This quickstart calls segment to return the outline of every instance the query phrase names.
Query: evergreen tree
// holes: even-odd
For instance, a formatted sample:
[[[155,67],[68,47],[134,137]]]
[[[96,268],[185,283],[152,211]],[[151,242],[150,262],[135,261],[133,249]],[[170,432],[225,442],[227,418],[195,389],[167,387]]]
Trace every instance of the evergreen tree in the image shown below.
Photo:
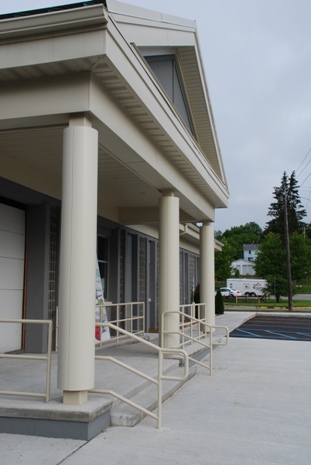
[[[285,200],[286,200],[288,220],[288,225],[289,237],[295,232],[301,232],[305,226],[305,224],[302,220],[307,214],[301,203],[298,191],[299,187],[293,171],[289,179],[285,171],[281,181],[281,187],[275,187],[273,195],[275,201],[270,204],[269,210],[267,215],[273,218],[267,224],[264,234],[272,233],[279,234],[284,245],[285,241],[284,218],[284,210]]]

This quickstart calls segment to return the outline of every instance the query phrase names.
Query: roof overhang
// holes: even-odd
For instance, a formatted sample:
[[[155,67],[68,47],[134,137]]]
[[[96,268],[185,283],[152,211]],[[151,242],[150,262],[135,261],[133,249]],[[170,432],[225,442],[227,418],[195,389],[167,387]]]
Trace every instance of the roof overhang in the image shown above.
[[[122,30],[119,14],[114,8],[120,3],[109,0],[107,10],[101,2],[89,5],[85,2],[82,7],[60,10],[0,19],[0,44],[1,50],[0,77],[1,85],[0,132],[0,139],[7,141],[6,147],[9,152],[10,136],[14,138],[14,131],[18,131],[19,136],[29,128],[34,132],[34,123],[49,126],[53,120],[54,133],[58,129],[58,144],[60,131],[66,126],[72,113],[83,112],[89,113],[100,133],[100,155],[120,163],[119,167],[132,174],[143,182],[147,194],[144,202],[140,203],[137,187],[133,180],[133,195],[137,201],[125,203],[121,201],[117,208],[123,215],[132,208],[151,206],[155,207],[162,190],[172,189],[179,197],[181,209],[185,215],[185,221],[214,220],[214,208],[227,207],[228,191],[221,162],[216,170],[212,158],[221,160],[207,93],[205,97],[205,112],[210,121],[209,126],[214,144],[207,154],[189,132],[137,48],[143,44],[132,45]],[[119,140],[120,150],[114,151],[113,143],[109,148],[104,136],[110,136],[112,141]],[[190,28],[186,23],[177,25],[182,34]],[[40,90],[46,99],[45,106],[39,98]],[[26,161],[25,154],[19,146],[21,160]],[[197,47],[190,46],[191,51],[197,56]],[[15,147],[15,158],[19,156],[19,149]],[[203,83],[200,90],[207,92]],[[179,54],[183,48],[179,43]],[[50,90],[44,93],[44,86]],[[112,112],[107,113],[107,105]],[[26,105],[27,97],[31,103]]]

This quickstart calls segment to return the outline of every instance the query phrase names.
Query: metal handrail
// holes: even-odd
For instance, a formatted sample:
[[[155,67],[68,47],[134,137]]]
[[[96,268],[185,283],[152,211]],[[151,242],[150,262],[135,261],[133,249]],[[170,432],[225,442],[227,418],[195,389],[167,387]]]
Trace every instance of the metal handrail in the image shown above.
[[[48,324],[47,355],[39,355],[17,354],[0,354],[0,358],[13,359],[43,360],[46,360],[47,364],[46,373],[46,387],[45,394],[34,392],[12,391],[0,391],[0,395],[8,395],[21,396],[36,397],[45,398],[45,402],[49,402],[50,398],[51,371],[51,363],[52,341],[52,320],[41,320],[19,319],[0,319],[0,323],[9,323],[32,324]]]
[[[134,402],[111,390],[92,389],[88,392],[111,395],[137,409],[147,415],[157,420],[157,428],[161,428],[162,418],[162,381],[166,380],[177,381],[182,381],[188,378],[189,372],[189,358],[187,352],[182,349],[167,349],[159,347],[152,343],[109,322],[101,323],[96,322],[96,326],[105,326],[116,331],[118,331],[130,338],[142,343],[158,352],[158,372],[157,379],[153,378],[142,372],[110,356],[102,356],[96,355],[95,360],[108,360],[141,377],[152,383],[157,385],[157,415]],[[184,359],[184,375],[180,377],[163,375],[163,359],[165,354],[176,355],[182,355]]]
[[[105,308],[116,308],[116,318],[111,320],[110,323],[116,324],[119,328],[119,324],[122,323],[127,327],[130,321],[130,332],[137,334],[144,334],[145,322],[145,302],[139,302],[111,303],[106,302],[102,305],[97,305],[100,309],[100,321],[104,320],[103,319],[103,313]],[[59,306],[56,306],[55,325],[55,351],[58,352],[59,342]],[[120,317],[120,307],[130,307],[130,315],[123,318]],[[141,311],[142,315],[133,315],[133,310],[134,306],[140,306],[142,310]],[[96,347],[100,347],[111,342],[111,338],[110,340],[96,341]],[[133,329],[133,321],[137,321],[139,326],[138,330]],[[119,343],[121,338],[126,338],[126,336],[120,336],[117,334],[116,338],[116,342]],[[95,326],[100,326],[98,321]]]
[[[116,310],[116,316],[112,318],[108,321],[118,327],[122,324],[124,325],[126,330],[132,334],[144,334],[145,328],[145,302],[135,302],[113,303],[106,302],[102,305],[97,305],[100,309],[100,321],[103,322],[103,313],[104,309],[112,308]],[[115,339],[118,344],[121,339],[128,337],[124,335],[120,336],[118,331]],[[110,341],[97,341],[96,347],[103,345]],[[141,314],[137,315],[134,315],[134,307],[141,310]],[[121,308],[124,307],[124,311],[125,315],[121,319]],[[137,329],[134,328],[134,321],[137,325]],[[100,326],[97,323],[96,326]]]
[[[190,304],[185,304],[180,306],[180,311],[184,313],[181,319],[181,328],[190,328],[190,336],[193,337],[194,328],[197,320],[204,321],[204,318],[200,315],[205,315],[205,311],[206,303],[197,303],[193,302]],[[195,338],[198,339],[205,338],[205,332],[200,333],[198,330],[198,336]],[[187,344],[192,344],[192,341],[190,340],[185,341],[185,337],[182,338],[183,343],[183,347]],[[190,314],[183,310],[181,309],[190,309]],[[190,316],[196,319],[194,323],[189,317]],[[187,317],[191,322],[186,322]],[[195,316],[197,311],[198,317]]]
[[[198,319],[194,317],[179,310],[180,311],[167,311],[163,312],[162,317],[162,339],[165,334],[175,335],[179,335],[182,339],[180,346],[184,347],[189,340],[189,343],[197,343],[208,349],[209,349],[209,365],[206,364],[189,356],[188,357],[191,361],[204,367],[208,369],[211,375],[213,371],[213,345],[226,345],[229,340],[229,328],[225,326],[219,325],[212,325],[208,324],[202,319]],[[183,331],[168,331],[164,330],[164,320],[165,316],[170,314],[179,314],[182,318],[181,328],[186,328],[190,326],[190,335]],[[225,342],[213,342],[213,331],[216,329],[225,329]],[[193,337],[193,331],[192,327],[195,323],[198,327],[198,337]],[[209,343],[203,342],[202,337],[206,338],[207,334],[209,338]],[[200,328],[203,326],[206,330],[202,332],[203,336],[200,333]],[[191,319],[189,323],[184,321],[185,318]],[[188,340],[185,343],[185,339]]]

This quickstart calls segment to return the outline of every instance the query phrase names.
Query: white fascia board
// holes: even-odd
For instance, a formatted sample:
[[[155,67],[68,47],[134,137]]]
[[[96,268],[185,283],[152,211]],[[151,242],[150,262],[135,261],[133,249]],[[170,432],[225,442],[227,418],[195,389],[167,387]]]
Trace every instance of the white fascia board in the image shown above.
[[[195,21],[190,20],[166,14],[159,12],[136,6],[124,3],[114,0],[107,0],[107,8],[110,14],[113,15],[117,22],[123,23],[136,24],[140,24],[145,23],[151,27],[153,23],[158,23],[165,27],[164,25],[167,24],[171,27],[193,28],[195,24]]]
[[[93,5],[80,8],[74,8],[66,10],[62,10],[40,13],[36,14],[32,13],[24,16],[2,19],[0,22],[0,40],[9,39],[16,39],[20,37],[48,34],[62,30],[70,30],[82,27],[93,27],[97,25],[102,25],[107,23],[107,12],[103,5]]]
[[[0,50],[1,56],[0,65],[0,69],[8,69],[32,66],[37,66],[52,63],[64,62],[68,60],[77,60],[87,58],[94,62],[105,53],[105,33],[101,30],[82,32],[78,34],[63,34],[46,37],[35,38],[18,42],[0,43]]]
[[[213,133],[215,148],[218,157],[218,161],[223,179],[227,187],[227,182],[224,167],[220,149],[216,128],[213,115],[210,97],[209,95],[207,83],[201,54],[198,37],[197,33],[195,38],[197,44],[195,48],[196,49],[197,61],[200,72],[201,79],[203,86],[203,91],[205,95],[206,105],[207,103],[207,109],[211,125],[211,129]]]
[[[222,251],[222,249],[224,245],[224,244],[216,239],[214,241],[215,246],[215,250],[218,251]]]
[[[118,28],[124,36],[127,42],[133,43],[138,47],[162,47],[195,46],[196,42],[194,36],[196,32],[196,23],[193,21],[160,13],[126,4],[109,0],[108,5],[109,16],[116,22]],[[109,6],[113,3],[113,9]]]
[[[20,81],[16,82],[2,83],[0,87],[0,129],[3,120],[5,124],[9,120],[21,118],[27,118],[68,114],[88,111],[90,106],[89,99],[89,73],[81,73],[79,74],[53,77],[49,78],[28,80]]]
[[[200,254],[200,238],[199,232],[195,235],[191,235],[191,237],[184,236],[180,237],[180,247],[188,251],[198,255]],[[159,230],[158,225],[147,224],[128,224],[127,227],[132,229],[143,234],[145,234],[156,239],[159,239]],[[181,224],[179,230],[181,232],[183,227]]]
[[[152,47],[156,48],[165,47],[181,47],[194,46],[195,42],[193,35],[193,31],[186,31],[183,29],[171,29],[159,27],[163,25],[152,25],[152,27],[145,24],[137,25],[135,27],[131,24],[123,24],[117,23],[117,24],[129,43],[134,43],[138,48]]]
[[[180,239],[180,248],[186,250],[191,253],[193,253],[197,255],[200,255],[200,242],[199,240],[195,241],[193,238],[191,242],[186,239],[188,238],[182,237]]]

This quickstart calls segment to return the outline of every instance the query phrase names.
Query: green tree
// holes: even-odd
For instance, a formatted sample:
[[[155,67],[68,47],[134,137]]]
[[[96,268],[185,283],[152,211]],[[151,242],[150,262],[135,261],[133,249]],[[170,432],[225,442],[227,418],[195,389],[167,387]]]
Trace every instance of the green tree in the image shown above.
[[[258,254],[255,263],[255,267],[256,275],[261,278],[267,279],[268,276],[278,276],[286,278],[286,256],[284,247],[282,243],[281,238],[279,234],[269,233],[265,238],[263,242],[259,246]]]
[[[290,240],[291,271],[292,279],[295,280],[299,283],[304,279],[311,273],[311,246],[310,239],[301,234],[293,233],[293,234]]]
[[[281,296],[288,296],[288,287],[286,269],[286,252],[280,235],[270,232],[265,238],[263,242],[260,244],[258,254],[255,263],[255,269],[258,276],[267,280],[267,292],[275,296],[277,302],[279,302]]]
[[[228,245],[229,243],[234,250],[234,255],[233,260],[243,258],[243,245],[246,244],[253,244],[251,243],[259,244],[261,240],[263,231],[257,223],[253,222],[249,222],[244,225],[236,226],[230,229],[225,231],[222,236],[218,239],[223,242],[226,238]]]
[[[281,296],[287,296],[288,294],[288,288],[287,281],[284,277],[268,275],[266,279],[267,281],[267,285],[266,290],[267,294],[274,295],[277,303],[280,301]]]
[[[302,227],[301,233],[308,237],[310,240],[311,238],[311,223],[306,223],[306,225]]]
[[[274,191],[273,196],[275,200],[270,205],[267,215],[273,218],[268,222],[264,232],[265,234],[274,233],[279,234],[284,245],[285,243],[284,212],[285,200],[287,207],[289,237],[295,232],[301,232],[306,224],[301,220],[306,216],[306,212],[301,202],[298,190],[299,188],[298,183],[295,177],[295,172],[293,172],[289,178],[284,171],[281,181],[281,187],[274,187]]]
[[[215,279],[219,281],[224,281],[231,276],[232,270],[232,263],[234,259],[234,248],[230,245],[226,239],[221,242],[224,244],[221,252],[219,251],[215,253]]]
[[[218,314],[223,314],[224,312],[224,304],[223,299],[221,294],[220,289],[218,289],[215,298],[215,312],[218,316]]]

